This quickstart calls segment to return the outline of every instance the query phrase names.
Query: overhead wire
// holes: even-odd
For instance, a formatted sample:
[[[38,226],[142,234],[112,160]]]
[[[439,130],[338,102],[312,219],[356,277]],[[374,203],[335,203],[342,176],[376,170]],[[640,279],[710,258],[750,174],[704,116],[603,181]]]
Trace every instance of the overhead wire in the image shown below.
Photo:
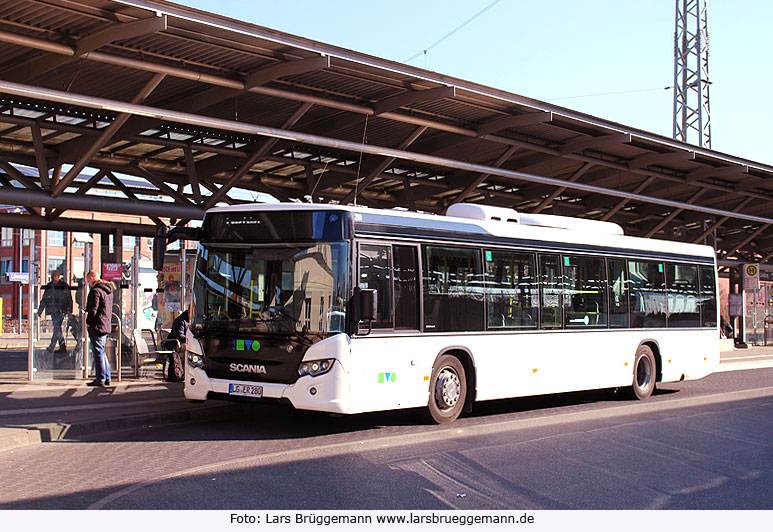
[[[501,1],[502,0],[494,0],[494,1],[456,27],[451,31],[429,46],[425,49],[421,50],[412,56],[402,61],[405,63],[409,62],[423,54],[426,56],[427,52],[428,52],[458,31],[488,10]]]

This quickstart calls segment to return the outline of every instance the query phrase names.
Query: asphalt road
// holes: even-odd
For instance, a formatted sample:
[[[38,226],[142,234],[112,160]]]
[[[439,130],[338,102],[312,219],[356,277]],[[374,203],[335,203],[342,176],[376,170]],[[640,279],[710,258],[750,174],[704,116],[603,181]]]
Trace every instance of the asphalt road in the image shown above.
[[[0,509],[587,509],[773,509],[773,368],[715,374],[700,381],[662,385],[657,394],[645,402],[631,401],[603,391],[492,402],[479,405],[474,414],[447,426],[424,425],[417,410],[342,417],[295,411],[285,407],[256,404],[242,420],[159,427],[74,440],[40,444],[0,454]]]

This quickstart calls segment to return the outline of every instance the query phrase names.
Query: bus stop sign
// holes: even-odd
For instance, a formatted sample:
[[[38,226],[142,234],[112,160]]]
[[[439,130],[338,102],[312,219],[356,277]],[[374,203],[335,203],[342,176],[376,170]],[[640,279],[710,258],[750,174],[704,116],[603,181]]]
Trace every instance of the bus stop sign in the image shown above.
[[[747,264],[744,269],[744,290],[759,290],[760,287],[759,282],[759,268],[757,264]]]

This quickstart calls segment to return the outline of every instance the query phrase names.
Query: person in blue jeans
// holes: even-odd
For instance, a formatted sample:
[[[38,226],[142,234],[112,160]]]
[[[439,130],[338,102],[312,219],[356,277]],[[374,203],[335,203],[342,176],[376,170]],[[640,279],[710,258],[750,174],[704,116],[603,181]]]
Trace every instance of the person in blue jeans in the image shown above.
[[[89,271],[85,278],[91,288],[87,297],[86,314],[86,323],[94,360],[96,377],[94,381],[88,383],[89,386],[110,386],[111,376],[110,366],[105,351],[106,339],[111,330],[111,325],[113,294],[113,284],[103,280],[93,271]]]

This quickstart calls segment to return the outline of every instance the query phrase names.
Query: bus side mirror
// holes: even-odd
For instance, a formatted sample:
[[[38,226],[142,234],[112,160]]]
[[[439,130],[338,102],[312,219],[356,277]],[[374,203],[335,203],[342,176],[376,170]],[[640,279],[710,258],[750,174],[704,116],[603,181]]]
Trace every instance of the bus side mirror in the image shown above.
[[[368,321],[368,333],[369,335],[372,329],[372,324],[375,320],[377,315],[377,302],[378,298],[376,289],[359,289],[359,321]]]
[[[360,289],[360,321],[373,321],[376,319],[377,311],[377,289]]]
[[[160,273],[163,269],[166,252],[167,241],[166,238],[166,229],[157,231],[153,241],[153,268]]]

